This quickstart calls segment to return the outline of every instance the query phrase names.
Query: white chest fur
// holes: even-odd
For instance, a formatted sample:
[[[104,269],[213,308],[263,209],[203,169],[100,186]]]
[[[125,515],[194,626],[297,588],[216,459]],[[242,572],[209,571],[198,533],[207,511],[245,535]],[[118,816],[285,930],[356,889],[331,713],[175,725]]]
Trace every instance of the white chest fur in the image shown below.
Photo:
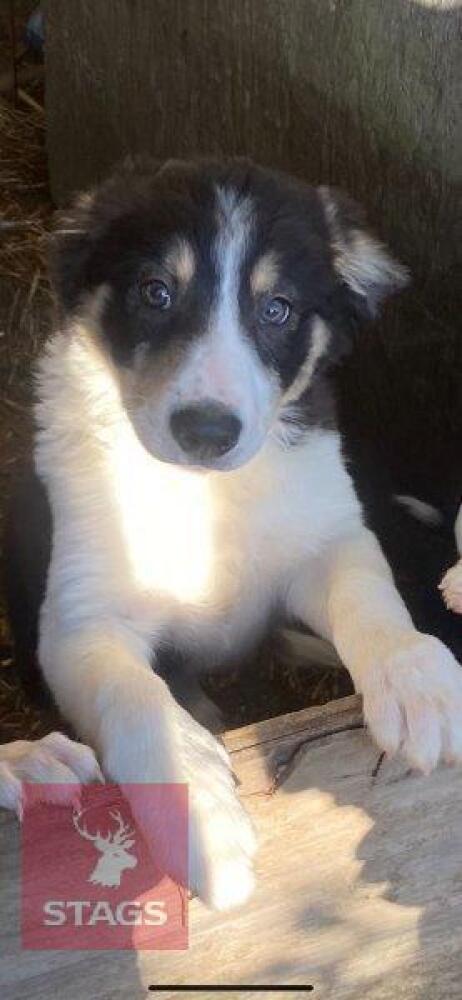
[[[222,644],[229,647],[259,630],[274,605],[281,603],[289,578],[301,561],[318,554],[324,545],[360,517],[359,505],[341,457],[338,435],[330,431],[312,430],[301,445],[286,450],[270,436],[258,456],[238,471],[205,473],[169,465],[153,459],[141,445],[111,383],[103,373],[96,386],[94,360],[87,383],[81,357],[67,356],[68,379],[50,379],[55,359],[52,353],[44,364],[43,401],[37,412],[43,429],[38,438],[37,464],[51,494],[55,529],[52,562],[49,579],[49,596],[62,615],[81,618],[115,614],[126,617],[145,631],[168,629],[186,633],[188,644],[208,648]]]
[[[358,503],[340,457],[338,436],[334,432],[312,431],[304,444],[285,452],[277,442],[269,439],[259,456],[238,472],[205,474],[175,467],[154,461],[133,437],[130,428],[119,437],[108,468],[120,534],[129,569],[131,614],[152,616],[179,635],[186,629],[188,646],[209,647],[224,643],[227,655],[235,645],[241,646],[260,630],[274,605],[281,605],[286,585],[301,562],[318,554],[333,537],[358,516]]]

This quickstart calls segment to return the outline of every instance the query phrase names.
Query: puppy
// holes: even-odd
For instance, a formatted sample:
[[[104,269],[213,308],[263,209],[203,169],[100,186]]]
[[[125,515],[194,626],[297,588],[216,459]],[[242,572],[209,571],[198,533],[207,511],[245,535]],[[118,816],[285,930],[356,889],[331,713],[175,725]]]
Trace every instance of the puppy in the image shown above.
[[[166,650],[191,665],[229,662],[252,649],[275,618],[299,621],[333,643],[363,698],[365,720],[378,745],[390,754],[400,749],[411,765],[428,772],[441,759],[462,760],[462,676],[454,656],[438,637],[417,630],[396,585],[356,479],[355,446],[336,416],[333,373],[363,324],[375,315],[383,299],[406,284],[406,272],[366,230],[359,211],[335,191],[314,188],[244,161],[157,164],[147,161],[126,166],[76,204],[55,233],[52,269],[61,317],[38,366],[35,463],[41,486],[33,483],[9,559],[13,617],[22,659],[31,655],[36,641],[41,672],[62,713],[96,754],[105,777],[116,782],[188,782],[190,802],[190,887],[212,906],[222,909],[245,902],[253,887],[254,834],[236,792],[227,755],[218,741],[176,702],[158,667]],[[131,803],[149,839],[162,843],[161,821]],[[45,554],[34,509],[52,513],[51,546]],[[37,551],[42,564],[32,595],[28,560]],[[361,386],[358,381],[349,403],[361,415]]]

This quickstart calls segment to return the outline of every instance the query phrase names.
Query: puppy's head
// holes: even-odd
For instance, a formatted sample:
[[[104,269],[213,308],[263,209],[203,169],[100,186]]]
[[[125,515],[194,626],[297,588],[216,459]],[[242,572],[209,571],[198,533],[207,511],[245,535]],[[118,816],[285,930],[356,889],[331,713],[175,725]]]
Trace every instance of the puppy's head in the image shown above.
[[[383,297],[404,283],[406,273],[365,230],[356,207],[330,189],[316,189],[241,160],[223,164],[169,162],[161,167],[148,161],[125,167],[93,193],[81,198],[56,232],[52,272],[63,311],[89,323],[116,371],[127,412],[144,447],[159,459],[183,465],[228,471],[245,463],[260,449],[269,433],[289,422],[303,424],[301,413],[315,375],[325,362],[337,357],[353,324],[362,316],[372,315]]]

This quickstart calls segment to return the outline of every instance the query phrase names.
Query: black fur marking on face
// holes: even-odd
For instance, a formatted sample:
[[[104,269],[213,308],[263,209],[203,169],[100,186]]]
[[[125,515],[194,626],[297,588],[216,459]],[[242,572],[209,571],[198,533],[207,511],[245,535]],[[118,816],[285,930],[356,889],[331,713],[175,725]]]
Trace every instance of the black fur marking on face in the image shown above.
[[[331,333],[328,356],[332,363],[346,352],[352,334],[365,314],[362,298],[342,281],[333,266],[333,254],[323,201],[318,191],[283,175],[261,170],[257,176],[251,190],[254,211],[246,259],[242,266],[240,305],[243,329],[252,341],[263,363],[276,373],[284,390],[290,386],[309,353],[314,317],[321,317],[328,325]],[[286,298],[292,308],[288,320],[280,327],[259,322],[264,295]],[[251,277],[255,267],[265,253],[276,261],[274,286],[260,296],[252,292]]]
[[[135,349],[142,344],[147,347],[147,356],[153,358],[165,348],[181,348],[204,332],[206,321],[216,293],[216,277],[212,260],[202,260],[198,266],[195,280],[184,288],[175,279],[173,275],[166,273],[161,263],[162,250],[148,258],[147,254],[137,260],[133,255],[133,270],[126,270],[122,280],[110,281],[111,293],[104,311],[102,325],[115,360],[122,364],[130,364]],[[162,282],[169,290],[171,301],[168,309],[154,309],[142,292],[147,274],[151,280]]]
[[[117,363],[129,366],[139,344],[146,345],[151,360],[166,348],[181,348],[208,330],[210,314],[217,298],[219,277],[214,253],[223,217],[217,209],[217,189],[234,194],[234,201],[252,204],[239,279],[239,314],[242,333],[251,341],[263,364],[276,374],[283,391],[293,383],[310,350],[314,315],[321,317],[331,330],[327,360],[332,363],[345,352],[356,327],[367,311],[364,297],[348,284],[334,266],[336,246],[326,207],[326,194],[284,175],[252,165],[248,161],[168,163],[163,167],[146,159],[121,168],[93,194],[81,200],[56,232],[52,255],[52,275],[64,313],[78,312],[87,295],[105,284],[109,289],[101,321],[103,334]],[[186,240],[194,256],[194,271],[190,281],[181,283],[167,268],[169,250],[175,240]],[[251,274],[263,254],[272,254],[277,262],[276,285],[260,294],[252,292]],[[286,298],[291,311],[283,325],[262,322],[263,296]],[[153,309],[140,290],[146,281],[163,282],[171,298],[168,309]],[[358,226],[353,208],[349,214],[339,210],[335,216],[336,238],[340,232],[348,243],[348,227]]]

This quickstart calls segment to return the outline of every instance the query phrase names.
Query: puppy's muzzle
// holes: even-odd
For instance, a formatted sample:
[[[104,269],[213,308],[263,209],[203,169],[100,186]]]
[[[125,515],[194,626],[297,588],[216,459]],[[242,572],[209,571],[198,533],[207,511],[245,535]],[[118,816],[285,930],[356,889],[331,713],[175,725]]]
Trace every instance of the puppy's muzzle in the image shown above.
[[[218,458],[229,452],[238,442],[242,428],[241,420],[231,411],[221,403],[212,401],[205,401],[200,403],[193,404],[174,410],[170,418],[170,425],[172,434],[185,453],[194,458],[204,461]]]

